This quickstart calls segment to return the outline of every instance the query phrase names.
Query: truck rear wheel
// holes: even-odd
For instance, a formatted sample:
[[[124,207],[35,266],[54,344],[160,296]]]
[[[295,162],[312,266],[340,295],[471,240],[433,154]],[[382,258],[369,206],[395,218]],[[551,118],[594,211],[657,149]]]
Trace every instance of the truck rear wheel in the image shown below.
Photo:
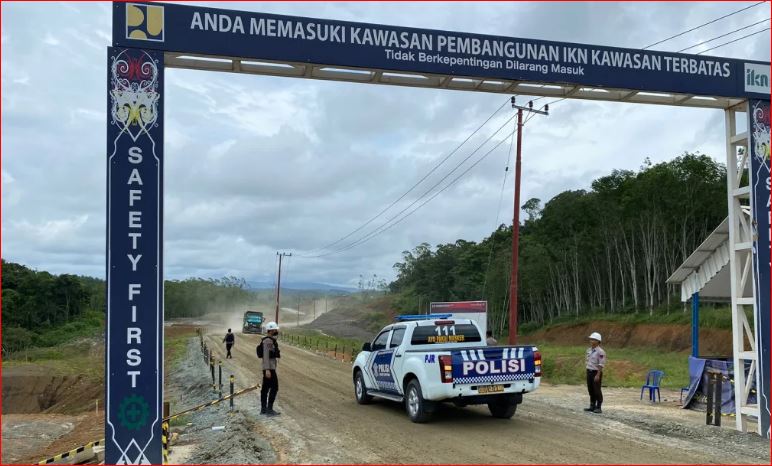
[[[362,372],[357,370],[354,381],[355,394],[356,400],[358,404],[369,404],[372,400],[372,396],[368,395]]]
[[[492,416],[496,418],[507,419],[512,418],[515,413],[517,408],[517,404],[515,400],[507,396],[500,396],[501,399],[487,404]]]
[[[433,410],[433,403],[423,399],[420,384],[417,379],[413,379],[408,383],[406,392],[405,403],[407,413],[411,421],[415,423],[423,423],[428,421]]]

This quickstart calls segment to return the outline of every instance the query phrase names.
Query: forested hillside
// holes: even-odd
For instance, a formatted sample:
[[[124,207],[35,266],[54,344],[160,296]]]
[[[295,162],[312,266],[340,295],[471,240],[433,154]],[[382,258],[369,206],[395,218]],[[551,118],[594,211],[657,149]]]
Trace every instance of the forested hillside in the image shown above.
[[[30,346],[49,346],[84,335],[92,334],[104,327],[105,309],[105,282],[101,279],[67,274],[53,275],[45,271],[35,271],[23,265],[2,260],[2,338],[4,350],[13,351]],[[222,279],[209,279],[193,278],[179,281],[175,280],[165,282],[165,318],[196,317],[209,312],[226,312],[252,305],[256,302],[256,294],[248,290],[243,279],[227,277]]]
[[[542,323],[556,317],[577,316],[592,312],[654,312],[655,307],[675,305],[678,291],[666,285],[665,280],[726,216],[725,167],[705,155],[685,154],[671,161],[654,165],[647,161],[638,171],[615,171],[594,181],[590,190],[564,191],[542,206],[540,199],[530,199],[522,206],[525,213],[520,232],[520,272],[519,313],[521,321]],[[403,309],[415,309],[420,300],[424,312],[429,301],[488,299],[492,328],[500,334],[505,330],[511,260],[511,227],[503,225],[480,243],[461,240],[433,248],[426,243],[403,253],[403,261],[394,265],[398,277],[389,288],[400,295],[398,302]]]

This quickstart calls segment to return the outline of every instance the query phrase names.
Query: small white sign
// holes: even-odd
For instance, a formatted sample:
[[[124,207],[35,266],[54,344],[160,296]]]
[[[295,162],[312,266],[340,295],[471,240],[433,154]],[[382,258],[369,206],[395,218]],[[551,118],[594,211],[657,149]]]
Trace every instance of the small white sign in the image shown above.
[[[744,72],[745,91],[770,95],[770,69],[769,65],[765,65],[745,63]]]

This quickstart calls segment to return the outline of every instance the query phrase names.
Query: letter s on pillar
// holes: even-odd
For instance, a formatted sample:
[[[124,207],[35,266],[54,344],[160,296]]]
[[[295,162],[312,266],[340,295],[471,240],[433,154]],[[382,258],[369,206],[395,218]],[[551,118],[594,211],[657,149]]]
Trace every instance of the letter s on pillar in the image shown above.
[[[141,363],[141,359],[140,350],[136,348],[134,348],[127,351],[127,363],[129,366],[136,367]]]
[[[142,153],[142,149],[138,147],[134,146],[132,146],[129,150],[128,152],[129,156],[129,162],[133,164],[138,164],[142,162],[143,158]]]

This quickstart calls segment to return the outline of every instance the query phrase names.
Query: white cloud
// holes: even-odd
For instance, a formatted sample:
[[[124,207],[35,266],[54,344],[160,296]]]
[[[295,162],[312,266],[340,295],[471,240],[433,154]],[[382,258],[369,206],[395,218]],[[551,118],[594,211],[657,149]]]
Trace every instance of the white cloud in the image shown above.
[[[50,32],[47,32],[43,40],[43,43],[47,45],[53,46],[57,46],[61,44],[61,41],[53,36]]]
[[[169,69],[166,74],[165,155],[166,273],[169,277],[238,275],[267,281],[273,276],[276,250],[310,251],[342,237],[395,200],[462,141],[509,96]],[[2,9],[3,249],[6,258],[51,271],[104,275],[105,177],[105,48],[110,42],[111,4],[9,4]],[[696,149],[723,161],[723,116],[720,111],[566,100],[553,106],[548,117],[534,117],[524,131],[522,200],[535,196],[545,201],[565,189],[587,189],[594,178],[616,169],[637,169],[647,155],[656,163]],[[727,3],[653,3],[646,6],[620,3],[450,3],[441,8],[427,3],[237,3],[217,7],[386,24],[639,48],[728,12]],[[289,280],[355,284],[360,272],[392,278],[391,264],[401,259],[401,252],[425,241],[434,244],[462,239],[478,241],[491,232],[496,222],[508,223],[512,213],[512,162],[498,209],[509,143],[505,143],[464,178],[399,225],[344,254],[315,259],[290,258]],[[410,204],[512,114],[508,107],[435,173],[380,219],[361,231],[368,232]],[[767,17],[764,8],[755,8],[653,48],[674,51]],[[707,53],[713,55],[769,60],[768,34]],[[78,24],[77,28],[61,29],[60,24]]]
[[[7,231],[3,234],[8,236],[11,243],[17,244],[22,242],[34,245],[36,249],[42,250],[66,252],[68,248],[79,248],[83,246],[82,238],[84,238],[85,228],[89,219],[89,215],[83,214],[70,217],[36,222],[25,220],[9,220]]]

